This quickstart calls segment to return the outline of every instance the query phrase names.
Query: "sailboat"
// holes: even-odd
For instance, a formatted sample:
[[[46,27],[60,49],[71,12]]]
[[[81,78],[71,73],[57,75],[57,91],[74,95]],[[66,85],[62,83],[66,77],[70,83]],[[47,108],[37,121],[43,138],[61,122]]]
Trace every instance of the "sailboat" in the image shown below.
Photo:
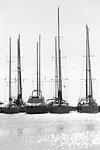
[[[96,101],[93,97],[93,93],[92,80],[91,65],[90,56],[90,52],[89,37],[89,29],[87,24],[86,27],[86,97],[84,98],[79,99],[78,104],[78,111],[82,113],[97,113],[99,108],[99,107],[96,102]]]
[[[0,103],[0,113],[3,113],[3,107],[5,107],[5,104],[1,102]]]
[[[20,51],[20,33],[19,36],[17,40],[17,99],[14,100],[14,102],[19,108],[19,112],[25,112],[24,105],[25,105],[22,98],[22,85],[21,72],[21,64]]]
[[[60,34],[59,19],[59,6],[58,8],[58,59],[57,58],[57,38],[55,38],[55,97],[53,102],[48,105],[48,109],[50,113],[59,113],[57,114],[69,113],[71,110],[71,106],[69,106],[69,103],[65,100],[62,98],[62,85],[61,70],[61,56],[60,41]],[[58,62],[57,64],[57,59],[58,61]]]
[[[3,112],[3,113],[10,114],[18,113],[19,111],[18,106],[14,103],[13,102],[11,92],[11,37],[9,40],[9,102],[6,106],[2,108]]]
[[[32,94],[29,98],[27,103],[26,104],[25,109],[27,114],[38,114],[47,113],[47,105],[45,104],[45,100],[43,96],[42,97],[41,84],[41,77],[40,70],[41,72],[40,68],[41,70],[40,63],[40,53],[41,39],[41,35],[39,35],[39,42],[37,42],[37,90],[33,90],[32,93]]]

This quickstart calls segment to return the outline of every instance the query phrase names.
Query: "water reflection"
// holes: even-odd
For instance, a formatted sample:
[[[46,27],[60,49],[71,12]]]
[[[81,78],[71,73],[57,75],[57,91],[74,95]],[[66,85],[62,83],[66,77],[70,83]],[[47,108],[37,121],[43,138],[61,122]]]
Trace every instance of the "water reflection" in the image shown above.
[[[95,130],[95,126],[96,126],[93,122],[92,124],[88,123],[90,124],[86,124],[86,130],[89,131],[94,131]]]
[[[17,129],[17,136],[20,137],[23,133],[23,127],[22,129],[21,127]]]
[[[57,128],[57,133],[60,134],[64,132],[64,125],[59,125]]]

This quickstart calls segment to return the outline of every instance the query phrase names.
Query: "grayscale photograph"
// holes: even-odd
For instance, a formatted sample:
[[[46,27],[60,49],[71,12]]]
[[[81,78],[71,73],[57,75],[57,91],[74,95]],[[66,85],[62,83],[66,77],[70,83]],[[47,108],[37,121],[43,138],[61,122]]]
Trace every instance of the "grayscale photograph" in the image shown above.
[[[100,85],[100,7],[100,0],[0,0],[0,150],[100,150],[100,91],[99,93]]]

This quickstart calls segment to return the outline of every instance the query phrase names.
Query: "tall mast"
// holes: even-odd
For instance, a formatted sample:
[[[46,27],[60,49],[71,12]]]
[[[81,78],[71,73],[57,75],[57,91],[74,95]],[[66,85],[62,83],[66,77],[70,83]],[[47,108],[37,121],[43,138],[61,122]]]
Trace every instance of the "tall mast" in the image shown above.
[[[57,97],[58,85],[58,69],[57,66],[58,68],[57,61],[57,37],[55,37],[55,99]]]
[[[39,86],[38,82],[39,84],[38,77],[38,41],[37,44],[37,97],[39,95],[38,91],[39,89],[38,84]]]
[[[59,21],[60,23],[59,18],[59,6],[58,9],[58,52],[59,64],[58,62],[59,66],[59,85],[58,92],[58,96],[61,101],[62,98],[62,85],[61,72],[61,56],[60,43],[60,25]]]
[[[18,102],[22,102],[22,89],[21,76],[21,65],[20,52],[20,33],[19,36],[17,40],[18,50],[18,55],[17,60],[18,58],[17,63],[17,69],[18,83]]]
[[[17,40],[17,50],[18,48],[17,53],[17,90],[18,100],[19,102],[19,94],[20,92],[19,85],[20,87],[19,83],[20,85],[19,79],[20,81],[19,77],[20,79],[19,74],[20,70],[19,61],[19,37]]]
[[[20,33],[19,36],[19,60],[20,72],[20,97],[22,101],[22,86],[21,73],[21,62],[20,49]]]
[[[39,35],[39,95],[40,97],[41,89],[41,61],[40,63],[41,59],[40,61],[41,57],[41,35]]]
[[[89,55],[89,97],[92,98],[93,98],[93,91],[92,84],[92,80],[91,67],[90,54],[89,39],[89,31],[88,34],[88,43]]]
[[[86,100],[88,97],[88,28],[86,24]]]
[[[91,67],[90,56],[90,52],[89,39],[89,30],[87,25],[86,24],[87,36],[87,74],[86,72],[87,76],[86,74],[87,78],[87,92],[86,99],[89,95],[89,98],[92,98],[93,96],[93,91],[92,84],[92,80]]]
[[[11,38],[9,38],[9,104],[10,106],[12,101],[11,94]]]

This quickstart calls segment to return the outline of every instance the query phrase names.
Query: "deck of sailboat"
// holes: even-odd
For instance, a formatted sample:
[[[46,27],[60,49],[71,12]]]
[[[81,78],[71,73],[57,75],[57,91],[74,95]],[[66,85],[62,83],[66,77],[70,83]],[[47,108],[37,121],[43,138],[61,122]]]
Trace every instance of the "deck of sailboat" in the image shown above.
[[[31,96],[31,98],[30,96],[27,103],[34,104],[34,105],[37,104],[45,104],[45,102],[44,97],[35,96]]]

